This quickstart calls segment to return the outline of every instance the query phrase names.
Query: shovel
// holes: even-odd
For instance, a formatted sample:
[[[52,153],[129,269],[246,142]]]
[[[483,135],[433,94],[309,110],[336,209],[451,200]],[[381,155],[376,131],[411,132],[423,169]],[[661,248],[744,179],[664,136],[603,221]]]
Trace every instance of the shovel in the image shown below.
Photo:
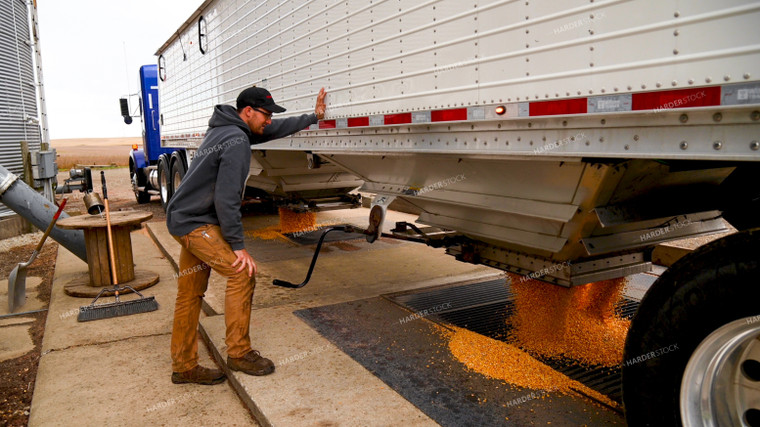
[[[8,299],[9,313],[13,313],[16,308],[20,307],[25,303],[26,293],[25,283],[27,267],[34,261],[41,250],[43,245],[58,219],[66,203],[67,199],[64,198],[59,207],[51,222],[44,233],[40,241],[27,262],[19,263],[11,272],[8,279]]]

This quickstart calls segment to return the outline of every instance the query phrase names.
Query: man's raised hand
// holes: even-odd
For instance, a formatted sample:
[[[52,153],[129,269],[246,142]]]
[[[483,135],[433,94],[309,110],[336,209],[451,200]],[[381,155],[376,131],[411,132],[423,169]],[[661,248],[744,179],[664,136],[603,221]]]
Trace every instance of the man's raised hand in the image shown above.
[[[325,114],[326,109],[326,105],[324,101],[326,96],[325,88],[321,88],[317,98],[315,109],[315,113],[318,119],[323,119]]]

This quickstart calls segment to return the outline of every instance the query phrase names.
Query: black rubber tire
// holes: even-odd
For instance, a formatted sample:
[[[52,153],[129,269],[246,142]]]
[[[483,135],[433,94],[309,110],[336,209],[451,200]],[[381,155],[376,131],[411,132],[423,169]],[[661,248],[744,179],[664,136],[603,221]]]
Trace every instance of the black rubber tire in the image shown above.
[[[130,177],[133,187],[133,191],[135,195],[138,204],[145,204],[151,202],[151,194],[146,191],[139,191],[134,187],[136,182],[136,186],[141,186],[146,185],[141,182],[139,175],[136,174],[136,170],[133,162],[130,159]]]
[[[760,229],[754,229],[725,237],[704,246],[678,261],[659,278],[645,295],[631,325],[625,347],[622,373],[623,385],[623,399],[628,425],[632,427],[643,426],[681,426],[680,407],[680,389],[684,370],[694,350],[713,331],[731,321],[760,314],[760,284],[757,277],[760,272]],[[655,352],[655,357],[651,357],[650,352]]]
[[[173,156],[171,163],[171,169],[172,195],[175,193],[185,175],[186,172],[183,161],[175,156]]]
[[[169,160],[167,156],[161,155],[158,160],[157,167],[157,177],[159,185],[159,191],[163,210],[166,211],[169,202],[173,194],[173,188],[171,180],[172,176],[169,167]],[[164,180],[167,188],[163,188],[164,184]]]

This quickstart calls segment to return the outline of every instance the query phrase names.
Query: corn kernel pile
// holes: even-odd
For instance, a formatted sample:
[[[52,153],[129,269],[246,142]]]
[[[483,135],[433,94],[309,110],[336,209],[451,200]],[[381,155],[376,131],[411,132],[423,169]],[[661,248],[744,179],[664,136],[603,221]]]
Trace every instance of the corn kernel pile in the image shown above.
[[[270,240],[281,239],[285,241],[289,241],[284,233],[293,233],[306,230],[310,231],[317,230],[316,220],[316,216],[313,212],[301,213],[296,213],[284,208],[279,208],[279,224],[258,229],[246,233],[252,237],[264,240]]]
[[[449,340],[448,346],[453,356],[470,369],[491,378],[500,379],[519,387],[534,389],[539,389],[566,394],[577,392],[602,402],[612,407],[619,406],[616,402],[555,370],[535,359],[527,353],[513,345],[487,337],[463,328],[454,327],[453,331],[441,331]]]
[[[316,225],[316,216],[314,212],[299,213],[283,208],[279,208],[280,226],[280,232],[284,234],[297,232],[307,230],[314,230]]]
[[[621,296],[626,283],[625,278],[601,281],[581,286],[565,288],[535,280],[521,280],[519,276],[512,275],[512,289],[515,293],[515,312],[508,321],[512,327],[511,342],[532,353],[551,358],[569,358],[590,365],[614,366],[620,364],[623,358],[623,349],[630,322],[615,315],[614,306]]]
[[[249,231],[246,231],[246,235],[263,240],[270,240],[281,239],[285,241],[290,241],[280,231],[280,225],[274,225],[263,228]]]

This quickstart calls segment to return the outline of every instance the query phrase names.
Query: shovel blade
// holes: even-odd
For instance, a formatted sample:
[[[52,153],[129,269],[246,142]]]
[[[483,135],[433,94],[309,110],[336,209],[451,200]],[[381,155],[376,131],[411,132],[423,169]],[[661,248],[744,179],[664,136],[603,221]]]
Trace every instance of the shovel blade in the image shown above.
[[[26,277],[26,270],[17,265],[11,272],[8,278],[8,301],[9,313],[13,313],[18,308],[24,305],[26,297],[25,281]]]

